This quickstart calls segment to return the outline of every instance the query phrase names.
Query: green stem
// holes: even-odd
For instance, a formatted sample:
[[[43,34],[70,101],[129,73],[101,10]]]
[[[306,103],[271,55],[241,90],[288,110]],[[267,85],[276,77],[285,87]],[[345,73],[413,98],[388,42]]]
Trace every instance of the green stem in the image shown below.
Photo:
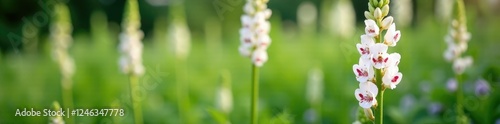
[[[62,92],[63,101],[63,105],[67,108],[73,110],[73,102],[72,84],[71,79],[64,77],[63,76],[62,82],[63,94]],[[66,123],[70,124],[74,124],[74,118],[67,118],[66,121]]]
[[[143,123],[143,119],[142,114],[141,104],[138,97],[139,97],[137,93],[136,95],[135,92],[139,90],[138,87],[139,89],[138,81],[138,77],[135,75],[131,74],[130,76],[129,74],[130,82],[130,92],[132,103],[134,115],[135,124],[141,124]]]
[[[379,90],[378,91],[378,98],[380,99],[376,100],[380,102],[380,104],[378,104],[379,108],[378,107],[379,111],[379,116],[378,114],[379,118],[378,119],[380,124],[383,124],[383,114],[384,116],[383,112],[384,98],[384,93],[385,89],[382,82],[382,69],[377,69],[376,72],[377,72],[376,76],[376,80],[375,84],[376,83]]]
[[[466,123],[467,122],[463,120],[466,119],[465,116],[462,103],[463,103],[463,91],[462,80],[461,75],[456,75],[457,85],[456,95],[457,99],[457,103],[456,107],[457,111],[457,123],[462,124],[462,123]]]
[[[197,123],[195,118],[194,120],[192,115],[190,115],[190,104],[188,82],[185,78],[186,74],[186,72],[185,59],[180,58],[176,58],[176,65],[175,69],[176,73],[177,93],[177,103],[179,114],[179,118],[181,121],[181,123],[189,124],[193,124]]]
[[[258,112],[257,114],[258,106],[258,101],[259,83],[258,67],[253,64],[252,65],[252,91],[251,108],[251,124],[257,124],[258,120]]]
[[[376,69],[376,79],[375,83],[377,86],[379,90],[378,89],[378,93],[379,99],[377,101],[381,103],[377,105],[379,106],[379,123],[382,124],[383,124],[383,103],[384,99],[383,98],[385,89],[383,85],[382,79],[383,75],[382,69]],[[383,43],[382,36],[382,30],[384,29],[380,29],[379,35],[376,37],[375,38],[376,42],[381,43]],[[381,20],[377,20],[380,25]]]

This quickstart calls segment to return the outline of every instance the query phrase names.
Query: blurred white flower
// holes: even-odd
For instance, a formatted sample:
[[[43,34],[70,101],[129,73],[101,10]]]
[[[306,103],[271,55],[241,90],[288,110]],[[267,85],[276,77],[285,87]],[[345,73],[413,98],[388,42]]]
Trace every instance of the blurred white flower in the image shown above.
[[[314,24],[316,24],[317,16],[317,9],[315,5],[310,1],[305,1],[300,4],[297,10],[297,20],[301,30],[307,30],[310,28],[314,27]]]
[[[63,78],[68,79],[72,77],[74,73],[75,67],[75,65],[72,57],[69,55],[68,50],[71,45],[73,41],[71,34],[73,27],[72,27],[70,18],[69,11],[66,5],[62,4],[58,4],[54,6],[54,10],[55,14],[54,23],[51,24],[50,31],[50,37],[53,43],[52,51],[53,59],[59,64],[59,68],[63,77]],[[65,84],[62,86],[70,86],[70,84]]]
[[[144,68],[142,64],[142,52],[143,46],[141,41],[144,36],[143,32],[140,29],[140,17],[137,3],[133,2],[127,2],[126,8],[122,23],[122,31],[119,36],[120,43],[119,45],[119,49],[121,56],[119,59],[119,64],[121,69],[123,73],[127,74],[131,74],[139,76],[144,74]]]
[[[471,66],[473,62],[472,57],[468,56],[469,57],[459,58],[455,59],[453,63],[453,69],[456,74],[460,74],[464,73],[465,69],[470,66]]]
[[[393,3],[393,6],[391,6],[391,9],[395,11],[393,11],[394,18],[398,20],[398,24],[401,26],[405,27],[411,24],[411,22],[413,18],[413,11],[412,0],[391,0],[391,3]],[[451,5],[452,2],[448,3],[446,3]]]
[[[241,16],[242,27],[239,32],[240,34],[240,42],[241,44],[238,49],[241,55],[246,57],[250,57],[254,65],[260,67],[268,60],[268,56],[266,51],[271,43],[271,39],[269,35],[270,30],[271,26],[268,20],[272,13],[270,9],[267,9],[267,4],[266,6],[267,1],[248,1],[244,6],[244,10],[245,14]]]
[[[392,23],[389,27],[384,37],[384,43],[389,46],[396,46],[396,45],[399,40],[401,36],[401,34],[399,30],[396,30],[396,26],[395,23]]]
[[[356,19],[354,9],[351,1],[349,0],[340,0],[332,7],[330,19],[331,26],[334,31],[334,33],[346,38],[351,37],[355,33],[356,25],[355,21]]]
[[[244,6],[243,9],[245,13],[252,14],[256,12],[254,11],[256,11],[251,2],[247,2]]]
[[[122,72],[126,74],[142,75],[144,72],[144,68],[142,64],[142,52],[143,46],[141,42],[143,35],[142,31],[140,30],[129,30],[131,31],[126,31],[121,33],[120,36],[120,42],[119,46],[121,54],[122,54],[119,60],[119,63],[121,67]]]
[[[186,59],[188,56],[190,51],[191,45],[191,37],[189,29],[184,19],[185,18],[179,17],[175,19],[174,19],[170,26],[169,33],[169,39],[172,43],[174,47],[176,57],[179,59]]]
[[[368,35],[372,37],[374,37],[378,35],[380,30],[378,26],[374,20],[369,19],[364,21],[365,25],[366,25],[365,30],[366,35]]]
[[[472,57],[468,56],[469,57],[461,57],[463,53],[467,50],[468,46],[467,44],[471,38],[471,34],[467,31],[466,26],[464,22],[460,22],[457,20],[452,20],[451,25],[449,29],[449,33],[445,36],[445,41],[448,46],[444,53],[444,57],[447,61],[451,62],[452,60],[453,64],[453,69],[456,74],[462,74],[465,70],[467,67],[471,66],[473,62]]]
[[[316,69],[313,69],[309,72],[306,93],[306,98],[311,105],[317,104],[321,103],[323,96],[323,72],[318,68],[314,68]]]
[[[370,82],[366,82],[362,83],[359,83],[359,88],[355,90],[355,96],[358,101],[360,106],[366,109],[368,109],[377,104],[376,96],[378,95],[378,89],[376,85],[374,83]]]
[[[219,109],[221,109],[223,112],[228,113],[232,111],[233,105],[233,98],[232,93],[230,88],[223,86],[221,86],[217,91],[216,101]]]
[[[267,62],[268,58],[267,52],[263,49],[257,49],[253,51],[252,58],[253,63],[257,66],[260,67],[266,62]]]
[[[435,9],[436,14],[435,14],[437,18],[441,20],[443,22],[448,22],[451,18],[453,10],[453,4],[449,4],[455,2],[452,0],[436,0],[436,4]]]

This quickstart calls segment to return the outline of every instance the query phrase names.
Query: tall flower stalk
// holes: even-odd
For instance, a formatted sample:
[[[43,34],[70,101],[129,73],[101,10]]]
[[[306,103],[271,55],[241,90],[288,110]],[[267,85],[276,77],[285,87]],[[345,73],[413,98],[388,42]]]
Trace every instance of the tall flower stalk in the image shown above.
[[[455,78],[457,82],[457,86],[456,95],[457,103],[456,107],[457,117],[456,119],[457,123],[468,123],[468,120],[464,112],[462,102],[463,104],[463,97],[462,75],[467,67],[469,67],[473,62],[472,57],[468,56],[462,58],[462,54],[466,51],[468,46],[467,44],[471,37],[470,33],[467,31],[465,9],[464,4],[462,0],[456,0],[456,19],[452,20],[448,35],[445,36],[445,42],[447,43],[448,47],[444,54],[445,59],[450,62],[453,62],[453,69],[455,74]]]
[[[145,70],[142,64],[142,50],[143,46],[141,42],[143,37],[143,33],[140,29],[140,20],[139,9],[137,0],[127,0],[124,14],[122,24],[122,31],[120,34],[120,53],[122,54],[119,61],[120,66],[123,73],[129,75],[130,88],[130,92],[131,100],[133,108],[134,118],[136,124],[143,124],[141,105],[138,94],[136,94],[139,90],[139,77],[143,75]]]
[[[241,44],[239,48],[239,52],[246,57],[250,57],[252,61],[252,79],[251,116],[251,123],[256,124],[258,120],[258,116],[257,112],[258,108],[259,75],[259,67],[262,67],[264,63],[268,60],[267,49],[271,42],[271,39],[269,35],[270,27],[270,23],[268,20],[272,14],[271,10],[267,8],[267,2],[270,0],[247,0],[247,1],[243,8],[245,14],[241,16],[242,26],[240,30],[240,38]]]
[[[51,33],[50,36],[53,42],[53,56],[55,60],[59,65],[59,67],[62,77],[61,81],[63,102],[64,107],[67,108],[73,109],[72,78],[74,74],[75,68],[74,62],[71,56],[69,55],[68,50],[72,43],[72,38],[71,36],[72,28],[70,15],[68,7],[63,3],[59,3],[54,6],[54,17],[53,22],[50,28]],[[68,118],[67,123],[74,123],[73,118]]]
[[[367,19],[364,21],[366,26],[365,29],[365,34],[361,35],[361,43],[356,44],[357,49],[361,56],[358,64],[353,65],[353,71],[359,84],[359,88],[355,90],[355,94],[354,94],[360,105],[364,110],[366,117],[373,121],[376,119],[373,113],[372,108],[379,111],[378,118],[379,123],[383,123],[383,118],[384,92],[387,88],[394,89],[399,84],[402,79],[402,74],[399,70],[398,66],[401,56],[399,53],[387,53],[389,47],[395,47],[401,36],[401,32],[397,30],[392,16],[387,16],[389,12],[389,6],[390,0],[369,0],[368,6],[370,11],[365,11],[364,14]],[[385,35],[382,34],[385,29]]]
[[[168,33],[168,37],[175,54],[175,66],[176,78],[177,86],[176,84],[177,96],[177,105],[181,122],[182,123],[186,123],[190,124],[197,123],[195,117],[191,113],[191,104],[189,94],[189,80],[185,77],[188,77],[187,66],[186,62],[190,52],[191,44],[191,35],[186,21],[184,9],[184,4],[178,3],[177,5],[172,6],[171,11],[172,22],[169,26]]]

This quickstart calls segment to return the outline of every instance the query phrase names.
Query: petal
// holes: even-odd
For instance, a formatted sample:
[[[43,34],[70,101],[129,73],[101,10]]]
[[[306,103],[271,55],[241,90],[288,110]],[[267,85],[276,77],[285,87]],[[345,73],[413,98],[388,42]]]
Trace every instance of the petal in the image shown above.
[[[357,100],[360,101],[361,101],[361,96],[363,96],[363,94],[361,93],[363,93],[361,89],[356,89],[355,92],[355,94],[354,94]]]
[[[268,57],[267,52],[264,50],[260,49],[256,49],[252,55],[252,60],[254,64],[258,67],[261,67],[266,61],[267,63]]]
[[[259,49],[267,49],[268,47],[271,43],[271,37],[270,39],[269,35],[259,35],[258,41],[257,42]]]
[[[378,19],[382,18],[382,13],[381,9],[377,7],[374,11],[374,16],[377,20]]]
[[[375,42],[372,36],[371,38],[369,35],[361,35],[361,43],[366,46],[369,46],[375,44]]]
[[[361,56],[362,55],[364,54],[362,53],[366,53],[364,51],[366,50],[364,46],[358,43],[359,44],[356,44],[357,49]]]
[[[376,85],[372,82],[368,81],[369,82],[360,83],[359,85],[360,89],[365,90],[371,93],[372,96],[375,97],[378,95],[378,89]]]
[[[367,109],[372,107],[373,103],[374,102],[364,102],[360,101],[359,104],[361,107]]]
[[[250,48],[246,47],[248,46],[242,45],[241,46],[240,45],[238,49],[239,51],[242,56],[249,57],[251,54],[251,52]]]
[[[386,28],[390,27],[393,22],[393,20],[394,20],[392,16],[390,16],[386,17],[384,20],[383,18],[382,24],[382,28],[384,29],[388,29]]]
[[[386,66],[388,67],[393,66],[397,66],[399,64],[401,57],[402,56],[398,53],[393,53],[389,55],[389,58]]]

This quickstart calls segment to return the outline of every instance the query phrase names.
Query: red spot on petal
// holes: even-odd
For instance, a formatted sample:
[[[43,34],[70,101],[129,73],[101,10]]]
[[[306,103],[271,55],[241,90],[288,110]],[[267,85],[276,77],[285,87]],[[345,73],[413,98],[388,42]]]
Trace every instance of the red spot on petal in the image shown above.
[[[398,34],[397,32],[393,38],[394,41],[396,41],[399,36],[399,32]]]
[[[360,48],[361,54],[369,54],[370,53],[368,49],[362,48]]]
[[[385,58],[384,61],[385,64],[388,60],[388,58]]]
[[[368,96],[364,96],[361,94],[358,95],[361,97],[360,103],[361,101],[361,103],[364,102],[369,102],[373,101],[373,97]]]
[[[375,30],[373,29],[369,29],[368,32],[371,33],[375,33]]]
[[[396,82],[399,78],[399,76],[394,76],[392,80],[391,81],[391,82],[396,83]]]

